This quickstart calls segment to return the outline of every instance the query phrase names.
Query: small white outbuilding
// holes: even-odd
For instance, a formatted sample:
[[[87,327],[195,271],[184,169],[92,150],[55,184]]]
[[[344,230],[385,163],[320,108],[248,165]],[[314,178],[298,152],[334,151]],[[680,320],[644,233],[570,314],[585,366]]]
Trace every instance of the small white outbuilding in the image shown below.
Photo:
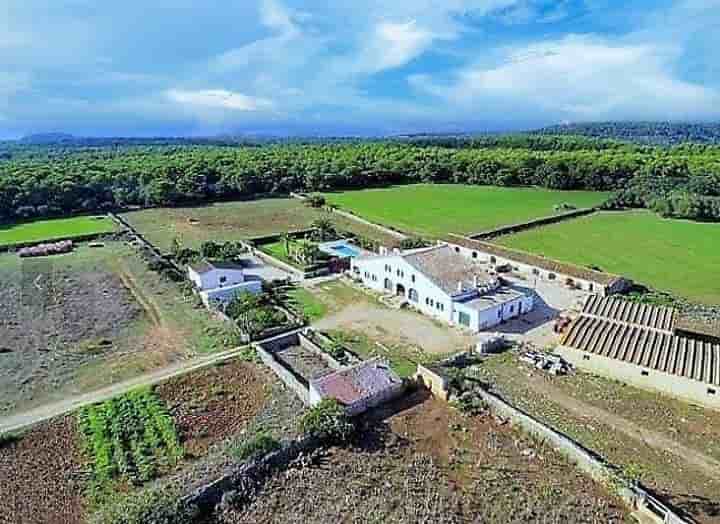
[[[237,295],[244,292],[258,294],[262,292],[262,283],[260,279],[256,278],[249,279],[241,263],[231,262],[204,261],[188,267],[188,277],[195,285],[205,305],[208,306],[212,303],[227,304]]]

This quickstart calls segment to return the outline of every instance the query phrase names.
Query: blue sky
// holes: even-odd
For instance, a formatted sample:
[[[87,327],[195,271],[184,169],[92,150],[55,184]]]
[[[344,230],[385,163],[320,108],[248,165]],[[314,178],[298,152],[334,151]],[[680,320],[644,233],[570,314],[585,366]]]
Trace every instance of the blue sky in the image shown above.
[[[62,131],[91,136],[205,135],[225,133],[259,133],[312,135],[511,130],[569,121],[638,119],[649,120],[720,120],[720,0],[360,0],[333,2],[323,0],[170,0],[106,2],[97,0],[0,0],[0,139],[38,132]]]

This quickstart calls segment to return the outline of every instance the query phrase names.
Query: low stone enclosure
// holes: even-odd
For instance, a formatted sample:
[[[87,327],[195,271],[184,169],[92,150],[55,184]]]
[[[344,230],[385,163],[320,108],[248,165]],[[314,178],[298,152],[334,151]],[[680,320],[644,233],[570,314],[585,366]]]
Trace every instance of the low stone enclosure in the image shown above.
[[[584,208],[574,210],[536,219],[521,223],[501,227],[473,234],[467,236],[472,239],[477,240],[488,240],[496,238],[500,236],[512,234],[527,230],[568,220],[592,214],[599,210],[596,208]]]
[[[335,357],[325,350],[330,347],[336,347],[330,339],[310,328],[300,329],[254,344],[259,357],[300,399],[306,405],[313,405],[329,395],[341,401],[350,416],[358,415],[373,407],[394,399],[402,395],[406,385],[381,359],[362,360],[351,353],[339,348],[341,356]]]
[[[566,457],[582,471],[596,481],[614,490],[627,505],[645,517],[645,521],[668,524],[692,524],[692,522],[683,518],[671,508],[650,494],[642,485],[628,481],[620,472],[618,468],[607,462],[600,456],[584,447],[566,435],[541,422],[479,384],[471,391],[480,397],[495,414],[506,419],[527,433],[550,445],[554,449]],[[450,387],[451,380],[447,373],[451,368],[462,367],[470,355],[466,354],[458,354],[431,367],[418,366],[417,381],[428,388],[434,395],[449,402],[454,400],[453,392]]]

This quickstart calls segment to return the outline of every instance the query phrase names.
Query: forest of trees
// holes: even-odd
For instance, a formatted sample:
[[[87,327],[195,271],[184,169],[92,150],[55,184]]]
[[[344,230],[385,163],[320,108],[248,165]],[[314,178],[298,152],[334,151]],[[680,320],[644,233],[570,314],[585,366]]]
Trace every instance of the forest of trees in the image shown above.
[[[534,132],[543,135],[567,135],[619,140],[652,145],[674,145],[691,142],[705,144],[720,144],[720,123],[688,123],[666,122],[599,122],[597,123],[579,123],[547,127]]]
[[[376,142],[338,141],[326,144],[278,143],[246,145],[188,144],[146,145],[118,140],[111,145],[92,146],[82,142],[41,145],[0,142],[0,219],[7,220],[109,209],[131,205],[158,206],[250,197],[261,194],[285,194],[292,191],[321,191],[420,182],[435,182],[511,186],[537,186],[559,189],[611,190],[619,194],[607,205],[649,207],[668,216],[680,216],[708,220],[720,220],[720,147],[688,144],[665,149],[574,137],[517,136],[472,138],[450,137],[432,139],[417,137]]]

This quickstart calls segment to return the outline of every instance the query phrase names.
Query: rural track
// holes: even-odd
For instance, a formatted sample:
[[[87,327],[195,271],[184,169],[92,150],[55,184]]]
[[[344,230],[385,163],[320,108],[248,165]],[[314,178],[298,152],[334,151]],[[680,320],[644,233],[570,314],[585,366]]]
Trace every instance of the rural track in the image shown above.
[[[177,363],[155,371],[91,392],[79,395],[56,402],[37,407],[27,411],[6,417],[0,418],[0,434],[19,431],[33,425],[95,403],[102,402],[116,396],[121,395],[139,387],[154,385],[172,378],[225,361],[238,357],[241,348],[236,348],[206,357],[201,357]]]
[[[658,432],[647,429],[629,420],[565,394],[552,385],[543,381],[533,380],[528,380],[527,385],[537,392],[545,396],[565,409],[582,418],[591,418],[635,440],[661,451],[671,453],[695,469],[707,475],[711,478],[715,478],[720,470],[720,462],[705,454],[682,444]]]

